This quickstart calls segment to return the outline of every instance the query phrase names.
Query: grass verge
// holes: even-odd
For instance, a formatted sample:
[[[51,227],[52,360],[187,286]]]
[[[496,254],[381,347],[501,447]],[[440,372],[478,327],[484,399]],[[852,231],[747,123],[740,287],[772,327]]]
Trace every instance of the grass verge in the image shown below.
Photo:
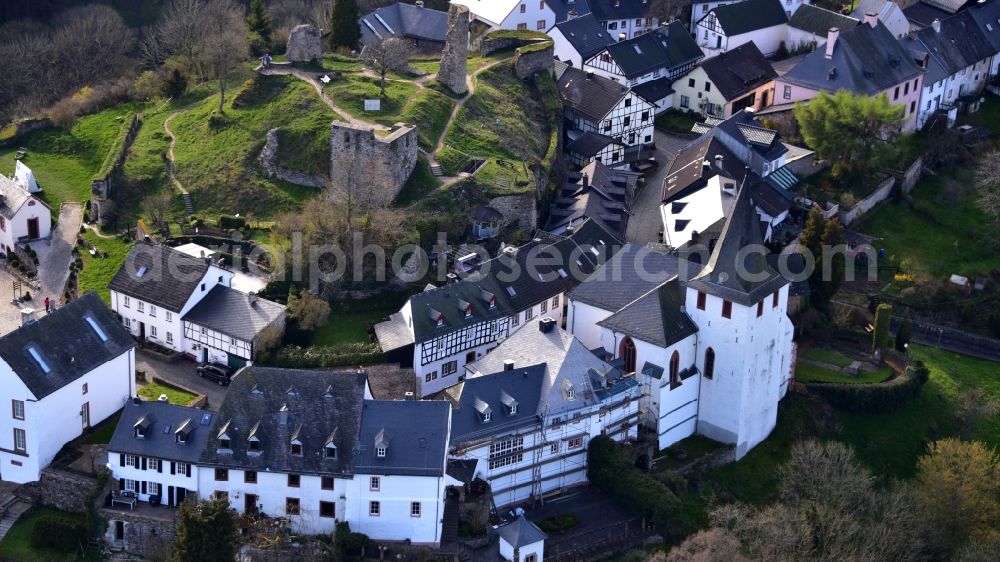
[[[133,243],[115,238],[102,238],[88,230],[83,236],[89,242],[94,245],[101,251],[106,253],[108,257],[100,257],[92,256],[87,250],[81,250],[81,254],[84,264],[83,270],[79,273],[78,284],[81,295],[91,291],[96,291],[109,304],[110,291],[108,285],[123,263]]]
[[[85,518],[83,514],[74,514],[47,507],[35,507],[23,515],[0,542],[0,559],[24,562],[68,562],[78,560],[75,552],[64,552],[46,549],[36,549],[31,546],[31,537],[35,524],[44,517],[56,517],[83,524]]]
[[[154,381],[138,388],[137,392],[139,396],[148,401],[157,401],[161,395],[166,395],[170,404],[185,406],[195,399],[196,395],[176,387]]]

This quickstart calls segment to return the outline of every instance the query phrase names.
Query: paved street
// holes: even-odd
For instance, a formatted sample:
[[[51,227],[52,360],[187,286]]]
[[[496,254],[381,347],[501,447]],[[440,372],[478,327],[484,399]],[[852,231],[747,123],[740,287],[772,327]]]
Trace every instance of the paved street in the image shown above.
[[[646,244],[651,242],[660,243],[662,238],[659,234],[662,227],[660,212],[661,195],[663,179],[677,152],[690,143],[694,139],[675,135],[655,130],[656,150],[655,157],[660,166],[656,173],[647,177],[645,185],[639,192],[633,205],[633,211],[627,226],[626,237],[629,242],[640,244]]]
[[[193,362],[185,359],[181,359],[175,362],[167,362],[137,349],[136,356],[136,370],[146,372],[147,381],[152,376],[180,385],[205,395],[208,397],[208,409],[217,410],[221,404],[226,392],[227,387],[219,385],[199,377],[196,372],[197,365]]]
[[[39,258],[38,289],[27,287],[23,289],[32,292],[33,301],[25,305],[36,310],[36,318],[44,314],[44,300],[47,296],[53,301],[59,301],[63,294],[72,258],[72,252],[82,221],[82,207],[76,203],[67,203],[61,207],[57,224],[54,228],[50,239],[31,242],[30,246],[35,250]],[[13,278],[5,271],[0,271],[0,300],[0,335],[7,334],[21,325],[20,306],[9,303],[13,296],[12,282]]]

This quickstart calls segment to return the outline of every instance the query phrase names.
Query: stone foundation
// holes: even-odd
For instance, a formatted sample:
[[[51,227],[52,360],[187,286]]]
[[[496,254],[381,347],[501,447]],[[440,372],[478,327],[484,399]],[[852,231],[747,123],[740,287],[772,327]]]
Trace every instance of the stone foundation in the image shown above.
[[[47,468],[42,471],[40,480],[22,485],[17,491],[17,495],[37,505],[42,505],[73,513],[84,513],[87,509],[87,501],[97,485],[97,478],[62,470]]]
[[[331,124],[331,181],[333,188],[343,194],[353,193],[356,199],[369,199],[381,202],[391,202],[409,178],[417,163],[418,145],[415,127],[399,123],[393,126],[386,136],[368,127],[335,121]]]
[[[155,517],[135,512],[101,509],[99,515],[109,523],[104,536],[104,540],[112,552],[139,557],[146,560],[163,561],[168,560],[171,553],[171,544],[176,536],[176,519]],[[165,512],[170,508],[161,508]]]

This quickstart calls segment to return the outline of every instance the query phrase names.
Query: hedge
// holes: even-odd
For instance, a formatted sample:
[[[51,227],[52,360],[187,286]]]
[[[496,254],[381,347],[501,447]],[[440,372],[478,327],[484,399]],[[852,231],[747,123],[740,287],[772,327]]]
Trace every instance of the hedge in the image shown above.
[[[295,368],[322,368],[365,365],[384,362],[385,358],[379,347],[373,343],[353,342],[346,342],[331,346],[313,346],[309,347],[287,346],[280,349],[273,358],[273,363],[286,367]]]
[[[30,544],[34,549],[51,550],[62,552],[73,552],[87,544],[88,533],[86,524],[81,521],[75,521],[62,517],[50,515],[45,515],[38,518],[32,529],[30,537]]]
[[[227,215],[220,215],[217,223],[219,228],[224,230],[241,229],[246,226],[246,219],[242,217],[231,216]]]
[[[929,372],[922,362],[917,361],[906,369],[903,375],[886,382],[875,384],[828,383],[807,383],[807,389],[824,398],[834,406],[845,410],[873,413],[885,413],[893,411],[919,395],[922,387],[929,379]]]
[[[610,495],[625,509],[635,515],[646,517],[664,538],[677,538],[687,534],[687,526],[679,521],[681,503],[678,497],[664,484],[634,466],[621,451],[618,445],[606,437],[596,437],[590,440],[588,451],[588,477],[591,483]]]

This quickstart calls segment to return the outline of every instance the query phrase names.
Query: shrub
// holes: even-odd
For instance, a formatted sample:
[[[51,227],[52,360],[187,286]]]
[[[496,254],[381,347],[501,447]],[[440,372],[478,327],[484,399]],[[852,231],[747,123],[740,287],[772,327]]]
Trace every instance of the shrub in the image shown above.
[[[379,347],[373,343],[353,342],[345,342],[330,346],[301,347],[297,346],[286,346],[280,349],[274,358],[276,364],[292,368],[323,368],[345,366],[353,366],[383,362],[384,357]]]
[[[57,516],[46,515],[41,517],[36,521],[29,538],[30,544],[33,548],[43,550],[54,550],[62,552],[73,552],[87,543],[87,529],[84,523]]]
[[[807,389],[824,398],[836,407],[848,410],[872,413],[885,413],[893,411],[919,395],[922,387],[928,380],[929,370],[920,362],[915,362],[903,375],[886,382],[875,384],[828,383],[807,383]]]
[[[369,544],[370,540],[368,536],[362,533],[352,532],[348,522],[339,522],[336,524],[335,539],[335,543],[338,550],[342,557],[350,555],[358,554]]]
[[[218,227],[223,230],[238,229],[243,229],[246,225],[246,219],[242,217],[231,216],[227,215],[221,215],[218,220]]]

